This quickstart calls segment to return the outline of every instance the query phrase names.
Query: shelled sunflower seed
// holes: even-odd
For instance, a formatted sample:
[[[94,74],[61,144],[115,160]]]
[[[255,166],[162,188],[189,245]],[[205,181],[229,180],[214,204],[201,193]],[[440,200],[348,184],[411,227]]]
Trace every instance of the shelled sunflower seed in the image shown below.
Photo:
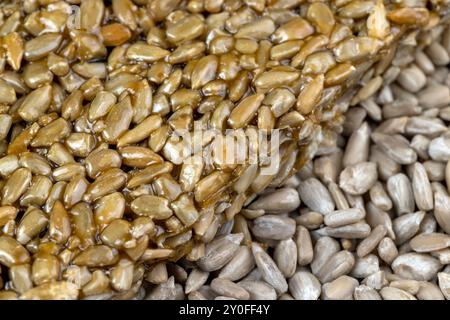
[[[333,169],[343,181],[322,181],[305,167],[298,177],[327,195],[327,206],[321,205],[293,174],[317,153],[324,158],[338,152],[335,139],[349,103],[362,105],[378,122],[381,116],[393,120],[406,104],[377,109],[377,104],[362,102],[381,89],[412,104],[415,96],[405,91],[421,67],[446,69],[449,43],[419,40],[427,46],[418,59],[426,59],[401,76],[397,87],[380,88],[397,77],[410,55],[408,48],[419,29],[436,30],[432,38],[439,36],[447,19],[447,4],[421,2],[401,5],[381,1],[301,3],[296,0],[263,1],[97,0],[45,1],[3,1],[0,5],[0,227],[0,263],[4,274],[0,294],[1,299],[140,299],[223,298],[258,299],[265,298],[316,297],[324,280],[323,297],[333,298],[337,288],[345,287],[338,297],[349,297],[358,284],[351,269],[377,264],[373,257],[363,262],[351,255],[358,239],[377,240],[384,231],[371,231],[375,224],[385,224],[387,236],[401,230],[406,243],[412,236],[407,224],[427,215],[423,210],[399,223],[390,221],[389,213],[365,212],[363,195],[377,183],[373,161],[355,162],[344,171]],[[416,99],[416,108],[409,113],[404,131],[391,136],[381,132],[376,143],[380,158],[390,156],[394,164],[414,164],[419,147],[430,140],[427,152],[434,162],[448,158],[444,110],[441,121],[424,121],[420,104],[427,109],[426,117],[446,109],[445,72],[441,70]],[[258,159],[258,163],[230,164],[223,161],[224,148],[211,153],[212,146],[224,141],[226,129],[253,133],[258,130],[280,131],[280,143],[268,151],[271,156],[278,150],[281,161],[275,172],[264,174],[268,159]],[[429,195],[421,195],[421,181],[428,166],[423,165],[392,181],[386,197],[391,197],[395,210],[402,213],[419,201],[422,210],[430,206]],[[430,280],[446,256],[445,251],[436,258],[424,251],[411,258],[391,262],[400,273],[411,274],[410,261],[432,261],[423,280]],[[434,181],[430,186],[434,195],[435,222],[448,228],[446,189]],[[196,139],[195,128],[217,130],[218,134],[203,136],[199,145],[181,143],[176,135],[186,129]],[[287,212],[298,210],[300,200],[319,209],[314,213],[302,208],[302,215],[288,216]],[[320,237],[334,242],[320,256],[315,247]],[[284,260],[285,249],[293,253],[302,269],[294,270],[293,262]],[[413,245],[420,250],[430,247],[430,238],[419,238]],[[347,212],[343,223],[338,216],[323,219],[337,209]],[[413,148],[400,134],[420,136]],[[313,292],[288,292],[291,286],[301,291],[305,284],[314,286]],[[361,172],[372,176],[361,182],[355,178]],[[447,288],[447,277],[440,275],[441,288]],[[224,276],[212,280],[208,273],[215,271]],[[433,220],[428,219],[427,229],[433,229]],[[392,146],[399,146],[401,150],[388,152]],[[413,93],[423,85],[414,83]],[[256,151],[264,146],[251,144]],[[191,278],[192,269],[201,268]],[[380,294],[391,297],[395,292]]]
[[[419,34],[417,46],[414,41],[397,52],[392,68],[399,68],[396,76],[385,82],[363,101],[355,100],[345,114],[346,120],[341,131],[319,145],[317,156],[280,188],[267,189],[235,217],[233,227],[219,230],[215,239],[206,246],[208,261],[220,260],[225,265],[216,273],[206,275],[203,264],[180,261],[188,274],[187,299],[224,299],[223,291],[232,287],[231,283],[238,286],[227,298],[244,297],[240,290],[247,290],[251,299],[314,300],[318,299],[393,300],[449,300],[450,276],[450,157],[448,143],[450,117],[446,116],[450,103],[450,73],[447,65],[450,52],[450,28],[437,28],[431,32]],[[247,239],[240,244],[240,251],[229,256],[225,253],[237,252],[236,245],[229,242],[218,251],[216,244],[231,236]],[[410,114],[390,111],[405,108],[403,102],[419,111]],[[361,89],[372,80],[359,82]],[[222,287],[217,289],[217,284],[222,282]]]

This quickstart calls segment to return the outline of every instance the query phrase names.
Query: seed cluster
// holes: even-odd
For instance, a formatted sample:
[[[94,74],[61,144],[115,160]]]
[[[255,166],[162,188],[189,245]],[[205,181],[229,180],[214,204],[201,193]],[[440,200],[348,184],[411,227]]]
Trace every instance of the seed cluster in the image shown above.
[[[163,297],[167,288],[176,292],[174,278],[166,279],[168,266],[181,280],[186,270],[172,262],[181,259],[186,264],[197,262],[206,281],[205,273],[222,268],[237,253],[249,258],[250,249],[238,245],[264,237],[268,225],[273,225],[273,240],[281,240],[279,232],[292,234],[297,228],[288,217],[265,215],[267,208],[242,209],[267,188],[278,188],[314,155],[320,141],[339,129],[348,103],[373,105],[365,101],[383,85],[383,78],[397,78],[391,63],[408,55],[399,48],[414,41],[417,29],[437,30],[447,9],[438,2],[415,1],[405,4],[376,1],[342,1],[303,3],[297,0],[190,0],[114,0],[105,2],[101,0],[25,0],[0,3],[0,226],[0,260],[5,275],[0,298],[45,299],[105,298],[128,299],[144,296],[149,283],[160,285],[149,289],[148,298]],[[223,135],[202,137],[200,151],[178,141],[173,134],[184,129],[193,132],[194,127],[217,130],[222,134],[227,129],[253,131],[279,129],[282,133],[279,148],[281,161],[277,173],[268,176],[262,173],[265,163],[237,165],[223,164],[221,155],[203,151]],[[282,273],[271,274],[278,268],[262,246],[252,244],[256,265],[270,288],[254,290],[260,292],[275,290],[278,297],[288,289]],[[352,195],[367,192],[376,181],[376,177],[362,186],[351,179],[361,173],[377,171],[372,163],[346,168],[342,173],[346,182],[341,188]],[[399,137],[380,134],[371,136],[381,150],[393,159],[416,155],[407,147],[392,152],[406,143]],[[215,278],[210,285],[221,296],[247,298],[252,289]],[[352,230],[339,228],[343,216],[330,214],[322,233],[339,238]],[[432,43],[426,52],[435,65],[443,65],[442,46]],[[400,86],[422,88],[409,78],[418,71],[412,67],[399,76]],[[288,192],[272,213],[284,213],[282,202],[289,203],[296,196]],[[347,224],[362,219],[361,212],[354,210],[346,214]],[[322,199],[302,200],[313,209],[328,203]],[[358,235],[368,235],[370,225],[356,222]],[[333,269],[324,269],[320,278],[324,283],[332,280]],[[300,246],[308,244],[308,229],[298,232]],[[446,141],[442,136],[429,153],[439,153]],[[403,211],[412,207],[399,196],[396,203]],[[437,95],[431,90],[422,94],[426,104]],[[238,259],[225,270],[237,273]],[[300,189],[319,183],[312,179],[301,184]],[[344,252],[336,260],[346,262],[350,253]],[[256,219],[255,223],[250,234],[247,220]],[[424,124],[419,118],[414,126],[421,128]],[[353,90],[358,83],[366,84],[360,90]],[[391,107],[391,113],[399,112],[400,107]],[[217,260],[216,252],[226,250]],[[304,266],[311,261],[304,257]],[[200,161],[185,161],[191,157]]]

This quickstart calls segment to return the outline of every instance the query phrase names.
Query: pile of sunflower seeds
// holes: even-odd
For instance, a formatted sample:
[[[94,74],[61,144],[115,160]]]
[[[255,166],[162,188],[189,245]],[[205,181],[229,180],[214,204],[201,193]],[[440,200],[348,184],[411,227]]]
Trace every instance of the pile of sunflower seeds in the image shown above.
[[[309,283],[323,283],[322,295],[332,299],[337,287],[356,282],[377,259],[370,248],[380,238],[409,240],[409,224],[405,235],[398,236],[370,214],[362,194],[384,190],[382,185],[371,191],[378,179],[377,163],[367,161],[357,148],[369,148],[359,138],[371,130],[369,124],[356,128],[352,151],[345,152],[341,174],[338,148],[344,136],[336,135],[350,102],[375,119],[380,102],[366,100],[384,85],[398,78],[398,85],[383,89],[388,114],[392,117],[408,116],[410,91],[420,91],[424,85],[411,80],[421,67],[405,69],[410,48],[419,30],[427,30],[432,40],[439,38],[448,19],[446,2],[414,0],[399,4],[381,0],[357,1],[344,0],[307,3],[297,0],[21,0],[0,2],[0,228],[1,299],[147,299],[194,298],[275,298],[303,296],[289,287],[309,288]],[[281,132],[280,142],[269,154],[279,153],[281,161],[275,173],[265,175],[266,158],[255,163],[231,164],[222,161],[226,148],[218,149],[227,129],[253,134],[258,131]],[[414,163],[419,153],[400,136],[385,134],[386,130],[370,134],[380,153],[398,164]],[[414,167],[386,186],[396,214],[407,217],[419,200],[409,198],[404,188],[411,176],[413,193],[419,187]],[[429,141],[429,156],[439,154],[447,143],[444,136],[437,137],[421,132],[413,147]],[[434,67],[443,65],[444,39],[441,46],[418,37]],[[324,158],[309,177],[307,165],[298,176],[287,179],[317,153]],[[420,118],[411,124],[408,117],[404,134],[413,134],[428,126]],[[422,108],[437,95],[428,91],[414,108],[422,116]],[[202,136],[196,149],[196,130],[215,129],[219,134]],[[182,143],[176,135],[185,130],[192,135],[193,145]],[[327,156],[340,178],[329,181]],[[407,258],[396,268],[411,274]],[[416,206],[423,211],[431,206],[426,197]],[[439,260],[421,252],[419,261]],[[387,207],[378,207],[372,204],[390,218]],[[352,253],[357,246],[359,254],[356,259]],[[354,125],[353,116],[350,110],[347,116]],[[362,249],[355,239],[364,239]],[[354,159],[353,152],[365,161]],[[253,150],[263,148],[252,143]]]
[[[450,28],[437,30],[422,36],[422,47],[412,43],[398,52],[389,70],[381,81],[371,79],[361,83],[361,89],[371,93],[363,101],[357,95],[351,100],[342,131],[320,146],[316,158],[278,189],[268,189],[230,221],[218,229],[215,239],[206,246],[206,255],[194,264],[184,260],[178,265],[161,263],[155,266],[145,280],[153,285],[147,287],[147,299],[254,299],[313,300],[317,299],[394,300],[450,300],[450,73],[447,66],[450,62]]]

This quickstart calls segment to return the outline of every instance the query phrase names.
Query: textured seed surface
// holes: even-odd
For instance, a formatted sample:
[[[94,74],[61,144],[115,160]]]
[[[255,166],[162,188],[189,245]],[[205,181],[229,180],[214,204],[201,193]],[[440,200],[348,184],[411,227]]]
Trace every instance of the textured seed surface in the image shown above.
[[[450,143],[448,131],[450,97],[448,68],[450,47],[446,2],[327,1],[307,3],[302,1],[138,0],[32,1],[0,3],[0,227],[1,298],[38,299],[302,299],[448,299],[448,280],[450,217],[449,175]],[[226,163],[223,158],[228,148],[214,149],[230,131],[239,136],[239,151],[280,155],[280,163],[267,175],[268,155],[252,163]],[[270,147],[247,137],[266,129],[273,143],[278,132],[280,140]],[[198,128],[218,130],[198,139]],[[177,136],[187,131],[189,139],[180,141]]]

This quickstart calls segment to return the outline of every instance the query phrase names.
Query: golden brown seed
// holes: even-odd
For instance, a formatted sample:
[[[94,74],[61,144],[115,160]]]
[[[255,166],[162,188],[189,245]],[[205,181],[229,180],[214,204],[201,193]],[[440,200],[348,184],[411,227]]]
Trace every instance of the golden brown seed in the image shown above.
[[[258,128],[260,129],[269,131],[273,129],[275,125],[275,118],[269,106],[262,106],[258,111],[258,118],[257,122],[258,124]]]
[[[334,54],[338,62],[348,62],[359,61],[363,59],[373,55],[377,53],[381,46],[382,42],[376,39],[369,37],[352,37],[339,43],[334,49]]]
[[[320,2],[315,2],[310,5],[307,12],[307,17],[314,25],[317,31],[323,34],[328,36],[331,32],[335,24],[335,18],[332,12],[327,4]]]
[[[40,233],[48,224],[48,219],[46,215],[41,210],[30,207],[30,209],[25,213],[17,227],[16,236],[17,241],[22,244],[26,244]]]
[[[166,35],[168,40],[173,43],[178,43],[184,41],[192,40],[198,37],[203,33],[205,29],[205,25],[203,21],[196,15],[188,15],[166,29]]]
[[[71,226],[73,231],[73,235],[77,237],[80,244],[84,247],[94,244],[94,239],[97,231],[92,212],[91,208],[88,204],[84,202],[80,202],[71,208],[70,213]]]
[[[9,270],[9,276],[11,280],[13,289],[17,292],[19,293],[23,293],[27,291],[33,287],[33,284],[31,278],[31,269],[29,264],[21,264],[23,265],[12,266]]]
[[[146,168],[141,170],[131,177],[126,186],[131,189],[143,184],[149,183],[157,177],[162,174],[171,172],[173,168],[173,164],[169,162],[163,162],[165,163],[151,165]]]
[[[32,205],[38,206],[42,206],[48,198],[50,191],[52,187],[52,183],[50,179],[45,176],[37,175],[32,178],[31,185],[21,198],[20,203],[21,205],[26,207]]]
[[[97,177],[93,183],[89,185],[83,198],[86,201],[91,201],[108,194],[116,191],[123,186],[126,182],[127,178],[127,174],[118,168],[112,168],[104,171],[101,175]]]
[[[78,290],[76,285],[72,283],[64,281],[57,281],[50,283],[46,283],[31,289],[22,294],[20,298],[24,300],[76,300],[78,297]]]
[[[131,225],[128,221],[121,219],[114,220],[101,232],[100,237],[101,241],[106,245],[118,249],[122,248],[131,238],[131,234],[130,233],[131,229]]]
[[[119,46],[123,44],[128,41],[131,37],[131,31],[126,26],[119,23],[113,23],[106,25],[102,26],[100,31],[102,36],[104,45],[107,46]]]
[[[158,220],[164,220],[169,218],[173,213],[169,206],[169,201],[161,197],[154,196],[150,195],[144,195],[135,199],[131,204],[131,208],[136,214],[141,215],[145,215]]]
[[[45,212],[49,213],[52,209],[56,201],[62,201],[65,189],[65,188],[67,184],[66,182],[58,182],[53,185],[45,204],[43,208]]]
[[[429,11],[424,8],[412,8],[406,7],[404,8],[394,9],[387,14],[388,19],[395,23],[399,24],[414,25],[426,25],[429,19]]]
[[[82,165],[73,161],[66,164],[62,165],[53,171],[53,178],[57,181],[65,181],[69,182],[70,181],[76,176],[81,175],[79,176],[84,176],[85,174],[85,167]]]
[[[114,150],[108,149],[99,149],[101,150],[96,150],[92,152],[86,157],[85,162],[86,171],[89,177],[95,178],[103,171],[110,168],[118,168],[121,166],[122,162],[121,158],[118,152]]]
[[[23,76],[24,80],[28,87],[35,89],[42,85],[51,83],[53,79],[53,73],[48,69],[47,65],[43,60],[38,62],[30,63],[26,65],[23,72]]]
[[[96,295],[104,293],[109,291],[110,289],[109,284],[110,282],[108,278],[102,270],[97,270],[92,273],[92,277],[89,282],[84,285],[82,289],[83,294],[87,296]]]
[[[153,94],[152,89],[149,84],[146,80],[141,80],[137,85],[135,93],[132,97],[132,104],[134,109],[133,122],[139,124],[145,120],[149,116],[151,112],[153,99]]]
[[[304,62],[307,57],[311,54],[322,49],[327,45],[329,41],[328,37],[327,37],[323,35],[316,35],[318,36],[313,36],[307,40],[307,42],[303,45],[298,53],[292,58],[291,62],[291,66],[296,67],[302,66]]]
[[[89,121],[93,121],[106,115],[116,103],[117,99],[115,95],[109,92],[101,91],[96,96],[92,102],[89,108],[89,115],[88,117]]]
[[[67,138],[65,143],[68,149],[74,156],[79,157],[87,157],[90,153],[95,147],[96,143],[96,139],[93,135],[85,133],[73,133]]]
[[[25,152],[21,154],[19,158],[19,162],[20,166],[30,169],[33,174],[39,174],[47,176],[51,174],[51,168],[45,157],[33,152]]]
[[[343,63],[337,65],[333,68],[328,71],[325,75],[325,85],[328,86],[338,85],[341,84],[351,76],[356,70],[354,66],[349,63]]]
[[[325,73],[336,65],[334,58],[332,53],[328,51],[323,51],[325,52],[320,52],[314,53],[307,57],[305,61],[303,70],[301,71],[305,74],[321,74]]]
[[[32,122],[35,121],[46,112],[50,105],[51,101],[52,87],[48,84],[33,91],[26,96],[18,110],[19,115],[26,121]]]
[[[238,73],[241,69],[241,67],[239,63],[239,59],[236,55],[232,53],[228,53],[220,56],[219,65],[218,77],[221,79],[226,80],[231,80],[235,78],[238,74]]]
[[[55,33],[46,33],[30,40],[25,43],[24,50],[24,57],[29,61],[36,61],[46,56],[51,52],[55,51],[59,46],[62,40],[62,35]]]
[[[31,276],[34,284],[39,285],[50,282],[56,280],[60,277],[61,270],[61,266],[58,258],[52,255],[48,254],[44,254],[40,253],[34,257],[34,260],[32,266],[31,272],[32,272]]]
[[[107,72],[106,67],[104,63],[92,63],[82,62],[84,63],[80,63],[73,65],[73,71],[86,78],[97,78],[102,79],[106,78],[106,74]],[[88,83],[93,83],[94,79],[90,79],[84,83],[80,88],[83,92],[82,88]]]
[[[132,167],[140,168],[144,168],[150,165],[163,162],[163,158],[159,155],[148,148],[142,147],[138,147],[130,146],[128,147],[124,147],[119,150],[121,156],[125,165]]]
[[[121,219],[124,213],[125,209],[125,199],[121,193],[116,192],[102,197],[96,201],[95,206],[94,216],[96,224],[100,226],[104,226],[116,219]]]
[[[157,129],[162,126],[162,118],[158,115],[153,115],[148,117],[144,120],[138,125],[132,129],[126,132],[118,139],[117,143],[117,147],[121,147],[141,141],[150,136],[151,133]]]
[[[206,45],[202,42],[195,42],[183,44],[177,47],[171,54],[168,58],[168,62],[172,64],[176,64],[190,61],[194,59],[200,55],[206,50]]]
[[[10,176],[3,187],[2,192],[2,205],[10,205],[17,201],[22,194],[26,191],[29,186],[31,182],[31,170],[24,168],[19,168]]]
[[[301,40],[313,34],[314,32],[314,27],[310,25],[308,21],[304,19],[300,18],[294,18],[285,24],[279,27],[275,32],[272,37],[272,42],[279,43],[291,40]]]
[[[15,219],[18,210],[15,207],[11,206],[4,206],[0,207],[0,226],[2,226],[2,227],[10,221]]]
[[[22,264],[29,263],[30,257],[28,252],[21,244],[11,237],[4,235],[0,236],[0,262],[5,266],[9,267]]]
[[[259,93],[259,94],[252,95],[242,100],[232,111],[227,121],[230,126],[234,129],[242,128],[248,124],[252,120],[256,113],[261,103],[264,98],[264,94]]]
[[[143,61],[149,63],[157,61],[162,59],[171,53],[164,49],[160,48],[156,46],[146,44],[142,42],[143,43],[136,43],[130,46],[127,51],[126,55],[128,59],[138,61]]]
[[[298,97],[297,102],[297,110],[303,114],[307,114],[311,112],[317,102],[321,97],[323,89],[324,81],[324,75],[319,75],[313,78],[311,82],[307,83],[301,91]]]
[[[20,69],[22,59],[24,55],[26,48],[26,44],[24,50],[24,43],[20,35],[16,32],[12,32],[3,37],[3,45],[6,51],[6,60],[11,67],[16,71]]]
[[[382,40],[388,36],[390,29],[389,23],[387,19],[385,7],[382,0],[378,0],[376,4],[367,21],[367,27],[369,36],[381,39]]]
[[[192,72],[191,79],[191,89],[198,89],[210,81],[216,78],[216,74],[218,67],[218,63],[219,61],[217,57],[213,55],[208,55],[199,60],[196,64]]]
[[[298,127],[302,125],[305,120],[305,117],[300,113],[296,111],[292,111],[287,113],[280,117],[278,121],[276,126],[280,129],[292,127]]]
[[[54,204],[50,212],[49,225],[49,236],[51,240],[57,243],[64,244],[68,239],[71,234],[71,228],[70,219],[68,214],[61,201],[57,200]]]
[[[133,283],[133,276],[134,266],[131,260],[126,259],[122,259],[113,269],[110,274],[111,284],[114,289],[119,292],[126,291],[130,289]]]
[[[265,39],[274,33],[276,27],[274,23],[271,19],[267,18],[262,18],[256,21],[243,25],[235,35],[236,38],[247,38],[259,40]]]
[[[133,111],[131,104],[130,99],[127,97],[112,107],[105,121],[105,129],[102,133],[102,135],[106,141],[112,143],[116,143],[118,138],[122,134],[128,129],[131,122],[132,121]]]
[[[79,59],[82,60],[100,59],[105,57],[107,53],[106,48],[97,36],[84,31],[72,30],[70,33],[70,35],[73,40],[77,50],[76,53]]]
[[[152,185],[155,195],[169,199],[169,201],[172,201],[176,199],[181,193],[181,188],[177,181],[169,174],[166,173],[161,175],[154,181]]]
[[[254,80],[254,84],[257,89],[266,90],[271,89],[276,87],[288,85],[297,79],[301,75],[296,71],[292,71],[272,70],[264,72],[260,75]]]
[[[41,127],[32,141],[30,145],[33,147],[49,147],[58,142],[68,137],[71,131],[71,126],[69,122],[62,118],[58,118],[42,128]]]
[[[5,81],[4,80],[0,80],[0,103],[5,104],[12,104],[17,100],[16,93],[13,86],[9,84]],[[6,115],[1,115],[4,116]]]
[[[185,161],[182,165],[180,173],[179,181],[182,189],[188,192],[193,191],[196,183],[200,180],[202,172],[204,167],[204,163],[202,157],[195,155]]]
[[[66,186],[63,198],[65,206],[69,208],[71,207],[82,200],[83,196],[87,189],[89,183],[88,182],[83,176],[79,175],[73,177]]]
[[[135,13],[134,15],[135,8],[134,4],[129,0],[113,0],[112,3],[112,7],[114,14],[119,20],[122,23],[128,26],[131,30],[135,30],[137,27],[137,23]]]
[[[270,53],[270,58],[273,60],[277,60],[277,61],[291,58],[296,54],[298,53],[303,43],[301,40],[293,40],[291,41],[287,41],[272,47]]]
[[[160,61],[153,64],[152,65],[148,71],[147,76],[148,80],[155,83],[160,84],[166,79],[168,78],[172,70],[172,65],[166,62]]]
[[[223,188],[230,180],[230,174],[225,172],[215,171],[200,180],[197,184],[194,191],[196,201],[201,203],[207,201]]]
[[[99,0],[88,0],[81,2],[80,9],[80,22],[81,28],[91,31],[95,31],[100,25],[102,21],[105,9],[103,1]]]
[[[89,247],[85,250],[80,253],[73,261],[74,264],[81,266],[96,267],[100,267],[112,265],[116,263],[118,259],[118,254],[117,250],[108,247],[104,245],[95,245]]]
[[[366,16],[373,10],[374,4],[372,1],[351,1],[351,2],[344,6],[340,8],[338,12],[339,16],[345,18],[354,18],[352,19],[362,18]]]
[[[81,91],[80,90],[76,90],[71,93],[63,103],[61,113],[62,117],[68,120],[74,121],[75,120],[81,115],[82,109],[83,96]]]

